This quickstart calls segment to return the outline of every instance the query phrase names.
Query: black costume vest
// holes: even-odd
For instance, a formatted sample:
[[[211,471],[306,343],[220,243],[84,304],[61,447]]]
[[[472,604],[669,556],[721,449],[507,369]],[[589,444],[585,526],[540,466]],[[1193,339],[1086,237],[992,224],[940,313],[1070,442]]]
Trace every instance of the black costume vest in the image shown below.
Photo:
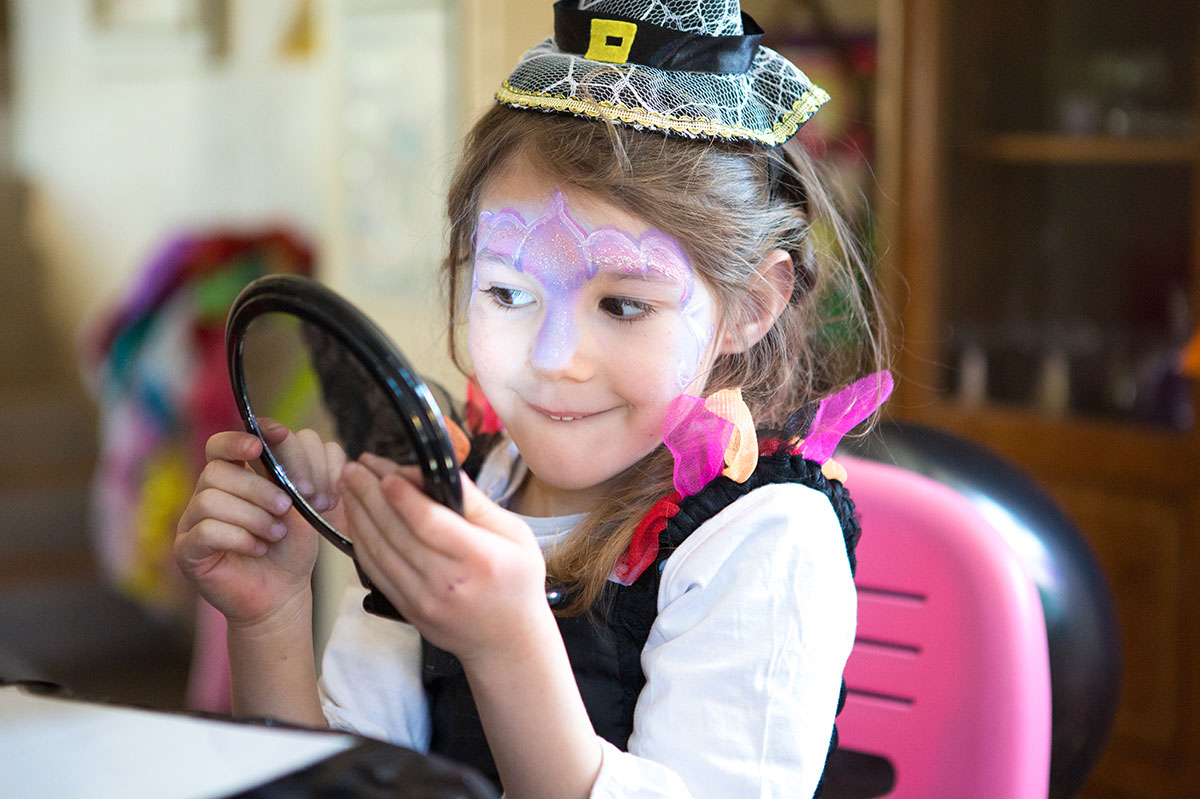
[[[703,523],[738,498],[761,486],[778,483],[800,483],[827,494],[840,521],[852,574],[855,568],[855,550],[860,532],[852,501],[840,482],[825,479],[818,463],[785,453],[762,456],[753,474],[743,484],[719,476],[698,493],[680,500],[678,512],[670,518],[660,535],[657,557],[629,587],[610,582],[602,600],[587,614],[559,619],[559,626],[584,704],[597,733],[624,751],[632,732],[634,707],[645,682],[639,659],[657,613],[657,601],[662,569],[667,558]],[[430,751],[475,767],[499,786],[498,776],[463,669],[455,657],[423,641],[423,680],[433,722]],[[836,725],[831,735],[830,754],[837,746]],[[838,706],[840,712],[846,696],[844,680]]]

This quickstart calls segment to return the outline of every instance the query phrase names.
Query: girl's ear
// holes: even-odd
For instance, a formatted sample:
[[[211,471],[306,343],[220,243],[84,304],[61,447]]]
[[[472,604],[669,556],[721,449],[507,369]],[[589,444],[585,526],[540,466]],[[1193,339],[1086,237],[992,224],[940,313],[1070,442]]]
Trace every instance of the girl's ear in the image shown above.
[[[735,354],[747,350],[759,341],[771,328],[786,307],[794,289],[794,263],[789,253],[781,249],[776,249],[769,252],[759,264],[745,300],[743,313],[749,314],[740,323],[727,329],[722,338],[720,354]]]

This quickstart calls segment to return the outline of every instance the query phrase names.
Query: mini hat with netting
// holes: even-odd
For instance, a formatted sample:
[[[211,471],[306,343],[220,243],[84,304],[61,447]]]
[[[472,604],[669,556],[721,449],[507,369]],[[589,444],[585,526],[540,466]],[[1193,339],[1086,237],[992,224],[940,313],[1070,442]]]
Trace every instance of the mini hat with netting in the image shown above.
[[[530,48],[498,90],[497,101],[514,107],[572,114],[690,138],[748,140],[773,147],[791,137],[829,97],[786,58],[761,44],[762,29],[740,9],[740,0],[560,0],[554,4],[555,35]]]

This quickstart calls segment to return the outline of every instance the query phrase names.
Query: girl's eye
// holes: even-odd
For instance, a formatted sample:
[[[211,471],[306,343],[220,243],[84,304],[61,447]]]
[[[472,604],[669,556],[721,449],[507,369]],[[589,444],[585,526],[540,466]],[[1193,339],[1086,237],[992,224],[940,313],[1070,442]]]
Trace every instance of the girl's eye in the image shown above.
[[[493,286],[483,290],[486,294],[490,295],[497,305],[507,308],[521,308],[534,302],[534,298],[530,293],[523,290],[501,286]]]
[[[651,314],[654,310],[653,306],[648,303],[627,298],[609,297],[600,301],[600,308],[615,318],[622,321],[633,321],[638,318]]]

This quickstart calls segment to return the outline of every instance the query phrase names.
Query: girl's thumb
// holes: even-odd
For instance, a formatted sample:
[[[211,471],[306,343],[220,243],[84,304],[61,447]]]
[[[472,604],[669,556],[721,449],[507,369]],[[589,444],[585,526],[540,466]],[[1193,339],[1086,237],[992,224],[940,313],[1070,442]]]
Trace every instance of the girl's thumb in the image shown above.
[[[530,538],[532,534],[527,524],[516,515],[498,505],[483,493],[467,475],[460,471],[460,479],[463,491],[463,515],[470,522],[489,531],[515,540],[519,538]]]

